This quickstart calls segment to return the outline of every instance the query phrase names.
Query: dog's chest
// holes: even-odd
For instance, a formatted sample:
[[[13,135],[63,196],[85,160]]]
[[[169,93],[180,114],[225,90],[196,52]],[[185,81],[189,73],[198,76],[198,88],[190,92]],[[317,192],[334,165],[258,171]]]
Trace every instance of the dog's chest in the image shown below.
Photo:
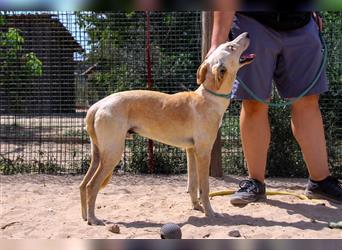
[[[223,116],[222,116],[219,123],[219,128],[222,126]]]

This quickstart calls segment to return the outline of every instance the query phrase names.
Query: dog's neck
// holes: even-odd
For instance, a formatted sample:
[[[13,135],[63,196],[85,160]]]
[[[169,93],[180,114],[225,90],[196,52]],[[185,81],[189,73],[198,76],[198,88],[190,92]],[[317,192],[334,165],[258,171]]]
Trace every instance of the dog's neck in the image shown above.
[[[203,84],[199,86],[195,92],[196,93],[201,96],[207,101],[211,103],[217,107],[219,107],[220,113],[224,113],[228,107],[230,100],[226,98],[214,95],[206,90],[204,85]],[[219,91],[214,91],[221,94],[225,93],[223,91],[223,90],[220,89]],[[227,91],[226,93],[228,93],[231,91],[227,90],[226,90]]]

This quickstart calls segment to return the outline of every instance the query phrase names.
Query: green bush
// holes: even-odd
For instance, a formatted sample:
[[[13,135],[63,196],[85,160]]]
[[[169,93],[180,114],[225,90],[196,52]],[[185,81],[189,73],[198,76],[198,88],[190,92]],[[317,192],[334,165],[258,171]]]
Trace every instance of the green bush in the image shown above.
[[[13,160],[1,156],[0,159],[0,173],[7,175],[31,173],[48,174],[58,174],[63,172],[64,168],[54,161],[41,162],[37,160],[32,161],[34,162],[29,163],[28,164],[22,156],[18,156]]]
[[[8,98],[9,106],[10,111],[24,113],[25,105],[23,100],[28,90],[27,83],[40,76],[43,74],[42,69],[42,63],[38,57],[32,52],[24,53],[23,47],[25,40],[18,29],[9,27],[6,31],[0,33],[0,87],[4,89],[5,96],[1,98]],[[0,15],[0,27],[6,24],[5,17]]]
[[[269,115],[270,119],[271,133],[271,141],[268,155],[266,171],[266,176],[275,177],[305,177],[308,175],[307,172],[300,148],[295,139],[292,133],[291,126],[290,108],[288,107],[286,108],[270,109]]]
[[[186,173],[187,169],[186,161],[186,157],[185,153],[178,149],[169,146],[154,142],[154,148],[155,174],[181,174]],[[126,150],[129,152],[129,158],[128,163],[125,167],[125,171],[135,173],[151,173],[148,164],[147,142],[148,140],[142,137],[135,135],[134,141],[129,142]]]

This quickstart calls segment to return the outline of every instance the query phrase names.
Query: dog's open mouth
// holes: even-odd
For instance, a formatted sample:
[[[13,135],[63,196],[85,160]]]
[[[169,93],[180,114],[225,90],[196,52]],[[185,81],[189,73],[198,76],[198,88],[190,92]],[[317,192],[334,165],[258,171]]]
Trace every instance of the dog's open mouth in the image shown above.
[[[242,55],[239,60],[240,64],[243,64],[252,62],[256,56],[255,54],[249,54],[245,55]]]

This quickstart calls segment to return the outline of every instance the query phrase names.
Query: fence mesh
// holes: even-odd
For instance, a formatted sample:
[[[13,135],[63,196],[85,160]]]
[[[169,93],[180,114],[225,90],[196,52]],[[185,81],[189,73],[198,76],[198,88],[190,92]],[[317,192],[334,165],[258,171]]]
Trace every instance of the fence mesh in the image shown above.
[[[89,106],[110,93],[131,89],[147,89],[147,29],[150,29],[151,64],[153,89],[169,93],[196,89],[196,71],[201,59],[201,12],[117,12],[113,13],[75,12],[21,12],[0,12],[0,172],[7,174],[21,172],[84,174],[89,165],[89,139],[84,129],[83,119]],[[341,89],[342,73],[342,35],[341,12],[324,13],[326,20],[325,35],[329,50],[329,60],[328,71],[331,87],[329,93],[323,96],[321,103],[327,130],[327,135],[330,163],[336,173],[341,175],[342,149],[341,111],[342,107]],[[244,173],[245,169],[240,140],[239,121],[240,103],[233,102],[224,118],[222,128],[222,138],[223,166],[226,173]],[[156,171],[164,173],[182,173],[186,171],[186,157],[182,150],[155,143]],[[134,134],[133,139],[126,140],[126,149],[120,166],[131,171],[147,172],[147,140]],[[304,169],[298,147],[294,159],[299,168]],[[272,159],[277,155],[270,151],[272,166],[278,166]],[[150,17],[150,26],[147,28],[147,13]]]

